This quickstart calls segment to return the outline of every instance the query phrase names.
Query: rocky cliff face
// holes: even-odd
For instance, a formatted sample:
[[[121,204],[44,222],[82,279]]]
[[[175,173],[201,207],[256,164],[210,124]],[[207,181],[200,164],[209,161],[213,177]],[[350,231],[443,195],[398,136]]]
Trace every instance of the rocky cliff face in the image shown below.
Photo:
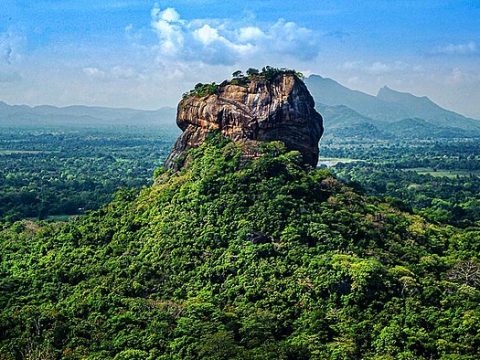
[[[245,143],[247,149],[260,141],[281,141],[290,149],[300,151],[306,164],[316,166],[319,154],[318,143],[323,133],[323,120],[320,114],[315,111],[313,99],[303,82],[293,74],[280,74],[272,80],[268,81],[260,77],[252,79],[242,86],[225,83],[218,86],[214,94],[202,97],[191,95],[182,99],[178,106],[177,115],[177,124],[183,131],[182,135],[178,138],[172,150],[165,163],[165,168],[177,170],[182,167],[186,151],[191,148],[199,146],[211,131],[219,131],[225,136],[235,141]]]

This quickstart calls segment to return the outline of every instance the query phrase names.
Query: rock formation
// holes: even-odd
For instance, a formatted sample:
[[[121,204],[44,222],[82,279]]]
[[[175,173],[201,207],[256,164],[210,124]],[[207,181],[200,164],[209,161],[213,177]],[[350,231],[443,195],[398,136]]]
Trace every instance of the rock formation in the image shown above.
[[[318,143],[323,133],[323,120],[321,116],[314,108],[314,101],[302,80],[293,73],[282,72],[268,80],[261,76],[256,76],[246,79],[239,84],[225,82],[217,86],[213,85],[213,90],[210,95],[200,96],[194,93],[184,97],[178,105],[176,124],[184,131],[178,139],[165,163],[165,168],[177,170],[182,167],[186,151],[191,148],[199,146],[210,132],[218,131],[234,141],[252,145],[261,141],[282,141],[288,149],[297,150],[303,155],[304,162],[312,166],[316,166],[319,153]]]

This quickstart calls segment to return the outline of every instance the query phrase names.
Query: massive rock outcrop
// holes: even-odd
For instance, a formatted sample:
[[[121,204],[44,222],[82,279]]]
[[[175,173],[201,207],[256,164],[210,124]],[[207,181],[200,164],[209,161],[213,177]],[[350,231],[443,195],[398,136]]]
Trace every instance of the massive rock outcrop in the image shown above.
[[[182,135],[178,138],[172,150],[165,163],[165,168],[177,170],[182,167],[185,157],[185,152],[190,148],[199,146],[211,131],[219,131],[225,136],[235,141],[245,144],[245,149],[253,148],[260,141],[282,141],[288,149],[297,150],[303,155],[304,162],[312,166],[316,166],[319,153],[318,143],[323,133],[323,120],[321,116],[314,108],[314,101],[302,80],[293,73],[281,73],[269,80],[261,76],[254,76],[238,85],[226,82],[216,86],[210,95],[202,96],[194,93],[184,97],[178,105],[177,116],[177,124],[183,131]]]

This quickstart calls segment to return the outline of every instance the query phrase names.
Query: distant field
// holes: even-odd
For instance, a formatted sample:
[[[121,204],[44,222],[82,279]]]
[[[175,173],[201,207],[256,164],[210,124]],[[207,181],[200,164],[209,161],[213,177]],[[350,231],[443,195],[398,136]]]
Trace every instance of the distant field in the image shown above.
[[[361,160],[349,158],[326,157],[319,157],[318,164],[318,166],[324,165],[328,167],[332,167],[338,165],[336,164],[342,163],[346,164],[361,161]]]
[[[78,215],[101,207],[112,199],[114,193],[120,188],[140,188],[151,183],[155,169],[161,165],[175,140],[176,134],[159,128],[157,130],[137,128],[125,129],[66,129],[58,130],[46,128],[30,130],[21,129],[11,130],[0,129],[0,221],[14,221],[24,219],[47,219],[53,221],[67,221],[70,215]]]
[[[462,177],[475,176],[480,176],[480,171],[478,170],[473,171],[461,170],[436,170],[432,168],[411,168],[407,169],[403,169],[406,171],[414,171],[419,174],[422,175],[430,175],[436,177],[445,177],[454,178],[458,176]]]
[[[44,153],[50,153],[47,151],[43,151],[25,150],[0,150],[0,156],[2,155],[6,155],[23,154],[27,154],[32,155]]]

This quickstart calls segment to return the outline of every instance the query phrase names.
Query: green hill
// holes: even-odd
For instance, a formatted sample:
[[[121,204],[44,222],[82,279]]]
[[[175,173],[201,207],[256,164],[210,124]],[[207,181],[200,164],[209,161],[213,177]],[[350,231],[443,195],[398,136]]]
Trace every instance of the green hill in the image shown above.
[[[83,106],[79,105],[63,107],[58,107],[46,105],[32,107],[25,105],[10,105],[0,101],[0,129],[5,128],[27,129],[36,128],[99,128],[125,126],[158,127],[174,126],[175,108],[165,107],[152,111],[123,108],[116,108]]]
[[[480,346],[480,266],[478,260],[480,232],[430,224],[419,217],[398,210],[390,205],[355,192],[324,170],[304,169],[298,152],[288,152],[278,143],[265,144],[261,158],[246,162],[236,144],[216,136],[194,151],[190,165],[177,174],[158,171],[154,186],[138,191],[120,191],[114,201],[103,209],[68,223],[42,224],[23,222],[3,225],[0,232],[0,359],[432,359],[477,359]]]
[[[450,127],[478,132],[480,129],[480,122],[474,119],[468,118],[452,111],[447,110],[432,102],[429,98],[424,96],[422,97],[415,96],[409,93],[401,92],[391,89],[386,86],[378,90],[377,98],[381,100],[401,106],[417,117],[425,120],[430,123],[443,127]]]

